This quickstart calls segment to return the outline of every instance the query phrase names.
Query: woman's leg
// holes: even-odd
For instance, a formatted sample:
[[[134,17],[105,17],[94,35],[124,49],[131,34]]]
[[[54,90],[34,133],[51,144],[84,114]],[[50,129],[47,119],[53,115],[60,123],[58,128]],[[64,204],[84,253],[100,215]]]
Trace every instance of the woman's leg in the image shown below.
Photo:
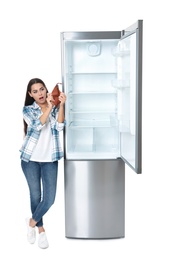
[[[21,165],[25,176],[27,181],[30,192],[30,198],[31,204],[32,218],[30,221],[30,226],[34,227],[36,225],[39,229],[39,233],[44,231],[43,225],[43,221],[42,217],[48,210],[54,202],[56,193],[57,182],[58,170],[58,161],[56,162],[50,162],[42,163],[30,161],[29,162],[21,161]],[[41,182],[42,179],[42,184]]]
[[[39,232],[40,232],[44,231],[43,226],[43,222],[42,218],[45,213],[47,212],[54,202],[55,200],[57,183],[58,169],[58,162],[47,162],[45,163],[41,162],[43,163],[39,163],[41,167],[41,171],[42,189],[42,196],[41,200],[37,206],[32,216],[33,220],[34,220],[38,223],[35,225],[39,228]]]
[[[38,162],[28,161],[30,162],[21,161],[21,166],[27,181],[30,193],[30,201],[31,211],[33,215],[35,211],[41,200],[41,168],[39,163]],[[34,218],[33,221],[31,218],[30,223],[31,226],[37,225],[36,224],[37,221]]]

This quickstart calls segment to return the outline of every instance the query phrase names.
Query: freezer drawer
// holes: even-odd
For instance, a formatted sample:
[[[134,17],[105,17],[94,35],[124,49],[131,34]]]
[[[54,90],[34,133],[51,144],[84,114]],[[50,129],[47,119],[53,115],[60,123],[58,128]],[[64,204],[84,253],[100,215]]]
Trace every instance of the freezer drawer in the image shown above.
[[[64,161],[65,177],[65,235],[69,238],[86,238],[90,239],[111,238],[119,238],[124,237],[125,233],[125,179],[125,164],[120,158],[115,160],[74,161],[66,160]]]

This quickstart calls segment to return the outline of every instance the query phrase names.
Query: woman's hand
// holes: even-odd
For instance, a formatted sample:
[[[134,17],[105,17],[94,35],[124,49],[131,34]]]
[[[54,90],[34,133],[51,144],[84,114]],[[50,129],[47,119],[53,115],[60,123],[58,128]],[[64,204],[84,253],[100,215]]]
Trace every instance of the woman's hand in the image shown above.
[[[66,99],[66,95],[62,92],[61,92],[59,97],[60,103],[61,101],[60,105],[63,104],[65,104]]]
[[[48,106],[52,106],[51,107],[54,105],[54,101],[55,101],[51,93],[47,93],[47,96],[46,100],[48,104]]]

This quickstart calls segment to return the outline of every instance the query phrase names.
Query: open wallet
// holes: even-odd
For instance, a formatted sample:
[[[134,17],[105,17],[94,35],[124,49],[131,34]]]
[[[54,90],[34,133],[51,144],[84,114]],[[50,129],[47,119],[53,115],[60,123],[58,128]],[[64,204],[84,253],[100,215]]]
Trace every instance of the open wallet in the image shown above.
[[[54,104],[57,108],[60,103],[59,96],[61,92],[59,89],[59,84],[63,84],[61,83],[57,83],[53,89],[52,91],[52,95],[55,101],[54,100]]]

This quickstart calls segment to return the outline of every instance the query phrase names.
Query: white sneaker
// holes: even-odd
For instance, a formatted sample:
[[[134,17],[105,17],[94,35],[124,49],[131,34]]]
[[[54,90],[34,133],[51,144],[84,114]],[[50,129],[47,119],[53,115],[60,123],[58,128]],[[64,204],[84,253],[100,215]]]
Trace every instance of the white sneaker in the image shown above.
[[[43,249],[45,249],[49,247],[49,246],[46,234],[45,232],[41,232],[39,235],[38,242],[38,246]]]
[[[29,225],[30,221],[30,220],[31,219],[27,218],[24,220],[26,221],[27,229],[27,239],[30,244],[34,244],[36,240],[36,233],[35,228],[34,228]]]

